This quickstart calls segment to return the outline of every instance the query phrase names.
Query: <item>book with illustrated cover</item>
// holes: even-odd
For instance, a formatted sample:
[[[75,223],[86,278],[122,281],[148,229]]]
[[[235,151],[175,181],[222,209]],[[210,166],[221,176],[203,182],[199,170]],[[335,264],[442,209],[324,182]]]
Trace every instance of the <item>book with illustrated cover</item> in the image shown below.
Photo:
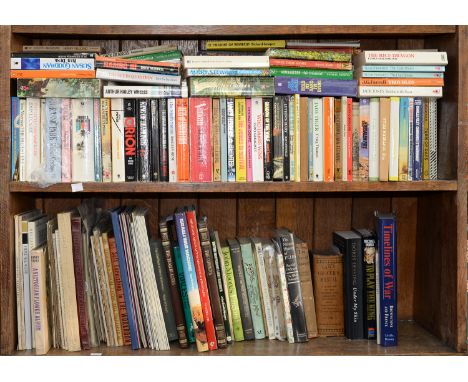
[[[218,96],[233,97],[239,97],[243,96],[250,97],[264,97],[273,96],[275,93],[275,88],[273,78],[269,77],[190,77],[188,81],[190,92],[190,96],[204,97],[209,96],[214,97]]]
[[[299,59],[306,60],[321,61],[344,62],[351,62],[351,53],[345,53],[326,51],[302,50],[287,49],[269,48],[265,54],[270,57],[276,58]]]
[[[96,79],[53,79],[36,78],[32,79],[17,79],[17,97],[37,97],[46,98],[50,97],[65,98],[100,98],[100,80]]]

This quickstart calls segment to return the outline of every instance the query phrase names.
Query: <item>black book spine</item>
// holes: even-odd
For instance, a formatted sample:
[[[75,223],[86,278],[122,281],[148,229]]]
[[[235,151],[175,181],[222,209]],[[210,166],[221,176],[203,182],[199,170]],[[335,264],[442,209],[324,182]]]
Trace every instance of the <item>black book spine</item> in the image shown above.
[[[248,297],[248,294],[245,279],[243,266],[240,245],[236,240],[228,240],[228,244],[230,248],[233,270],[238,298],[242,324],[245,340],[252,340],[255,338]]]
[[[139,132],[138,141],[138,180],[148,182],[146,181],[150,181],[150,143],[151,135],[149,107],[149,103],[147,99],[141,99],[137,101],[138,103],[138,109],[139,125],[138,134]]]
[[[172,302],[177,333],[178,333],[179,344],[181,348],[188,348],[188,343],[184,315],[181,297],[179,290],[177,271],[175,266],[169,231],[167,223],[164,218],[159,224],[160,233],[165,262],[169,288]]]
[[[282,121],[283,137],[284,141],[283,148],[284,157],[283,166],[283,175],[284,181],[290,181],[290,147],[289,121],[289,110],[290,96],[282,96]]]
[[[167,111],[167,99],[163,98],[159,100],[159,121],[160,137],[159,144],[160,142],[159,158],[160,162],[159,175],[159,180],[164,182],[168,182],[169,178],[168,163],[168,134]]]
[[[294,342],[308,342],[308,337],[305,314],[298,267],[293,235],[289,233],[280,236],[282,251],[284,262],[286,280],[288,288],[288,292],[290,305],[290,309],[294,338]]]
[[[273,109],[272,102],[272,98],[263,98],[263,105],[264,139],[264,180],[269,181],[273,180],[273,163],[272,128],[272,113]]]
[[[340,251],[344,256],[344,288],[345,332],[346,337],[350,339],[364,339],[364,321],[363,292],[363,276],[362,257],[361,238],[346,238],[334,232],[333,235],[333,243]]]
[[[282,181],[284,172],[283,170],[284,166],[284,160],[283,156],[284,146],[283,138],[282,121],[282,112],[281,97],[275,96],[273,99],[273,119],[272,132],[273,154],[273,180],[278,181]]]
[[[150,103],[151,119],[151,156],[150,154],[151,162],[151,181],[159,181],[159,134],[159,112],[158,101],[155,99],[151,99]]]
[[[137,155],[137,137],[136,114],[136,104],[135,99],[124,99],[124,142],[125,164],[125,181],[129,182],[137,180],[137,167],[136,163]]]
[[[227,180],[235,182],[236,178],[236,173],[235,150],[235,134],[234,111],[234,98],[226,98],[227,120],[227,153],[228,157],[227,162]]]

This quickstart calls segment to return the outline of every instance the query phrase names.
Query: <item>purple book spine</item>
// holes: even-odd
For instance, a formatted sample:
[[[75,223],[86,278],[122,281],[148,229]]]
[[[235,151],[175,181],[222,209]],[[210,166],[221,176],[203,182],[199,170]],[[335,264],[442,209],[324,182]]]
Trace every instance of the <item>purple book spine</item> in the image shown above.
[[[308,96],[314,95],[325,96],[340,96],[357,97],[357,80],[337,80],[331,79],[309,78],[283,77],[275,77],[275,94],[298,94]]]

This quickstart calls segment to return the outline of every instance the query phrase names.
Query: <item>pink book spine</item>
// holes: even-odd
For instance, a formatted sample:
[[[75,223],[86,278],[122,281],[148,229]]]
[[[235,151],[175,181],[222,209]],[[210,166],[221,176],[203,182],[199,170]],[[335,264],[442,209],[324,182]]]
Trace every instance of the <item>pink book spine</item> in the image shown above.
[[[353,163],[352,153],[353,147],[353,124],[352,109],[353,105],[352,102],[352,98],[348,97],[347,100],[347,140],[346,144],[347,154],[347,181],[352,181],[353,179],[352,175]]]
[[[246,144],[247,152],[247,181],[253,181],[253,176],[252,163],[253,159],[252,144],[252,122],[251,117],[252,113],[251,106],[251,100],[249,97],[246,101],[246,119],[247,141],[247,146]]]
[[[62,145],[62,163],[61,167],[62,171],[62,182],[71,182],[71,99],[63,99],[61,106],[61,115],[62,119],[61,123]]]

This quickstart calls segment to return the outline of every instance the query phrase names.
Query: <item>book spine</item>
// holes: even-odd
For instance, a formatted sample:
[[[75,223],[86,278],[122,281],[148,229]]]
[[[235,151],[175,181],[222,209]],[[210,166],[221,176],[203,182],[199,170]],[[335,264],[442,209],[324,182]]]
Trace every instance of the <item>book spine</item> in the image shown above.
[[[413,176],[412,180],[419,181],[417,180],[422,180],[422,150],[423,124],[424,106],[422,98],[418,97],[414,99],[414,109],[413,132],[414,147],[413,166]]]
[[[252,112],[251,108],[252,108],[251,98],[245,99],[246,111],[245,115],[246,129],[246,181],[253,182],[252,161],[253,163],[252,140]]]
[[[90,58],[82,58],[74,57],[64,58],[42,57],[12,57],[10,68],[12,70],[59,70],[63,71],[94,70],[94,59]]]
[[[343,119],[342,110],[343,106],[340,98],[335,98],[334,101],[334,165],[334,180],[339,181],[343,180],[343,156],[342,152],[343,150],[344,136]]]
[[[284,178],[284,151],[285,149],[284,144],[282,122],[282,114],[283,110],[282,105],[282,98],[274,96],[273,101],[273,117],[272,132],[273,154],[273,180],[277,180],[282,181]]]
[[[283,142],[283,181],[290,181],[290,132],[289,127],[290,123],[289,116],[289,101],[290,101],[288,96],[283,96],[281,99],[281,110],[282,108],[281,117],[282,115],[281,123]]]
[[[422,140],[422,180],[429,180],[429,121],[429,99],[425,98],[423,101],[423,107]]]
[[[361,181],[369,181],[369,142],[370,108],[370,99],[360,99],[359,102],[359,176]]]
[[[269,48],[285,48],[285,40],[237,40],[233,41],[225,40],[214,40],[210,41],[206,41],[205,50],[217,50],[254,51],[263,51]]]
[[[125,181],[128,182],[137,180],[137,165],[136,161],[137,157],[137,137],[136,114],[136,102],[132,99],[124,99],[124,138],[125,160]]]
[[[133,60],[161,61],[165,61],[180,60],[181,56],[181,52],[178,50],[171,50],[173,51],[159,52],[147,53],[136,55],[132,52],[131,56],[127,55],[125,55]]]
[[[376,241],[374,236],[363,237],[363,252],[365,284],[365,294],[366,306],[365,304],[366,313],[364,316],[364,336],[368,339],[376,339],[376,278],[375,271]]]
[[[194,327],[194,335],[196,340],[197,348],[200,352],[209,350],[206,329],[199,290],[195,268],[194,259],[192,253],[190,236],[186,217],[184,212],[177,212],[174,217],[175,219],[177,236],[180,248],[182,262],[190,307],[193,325]]]
[[[298,161],[299,166],[298,170],[299,174],[299,181],[306,181],[313,180],[313,138],[312,123],[309,123],[309,116],[312,116],[310,111],[308,97],[300,97],[298,102],[299,106],[299,119],[297,123],[299,132],[298,153]]]
[[[408,181],[408,132],[409,124],[408,117],[409,99],[405,97],[400,99],[399,112],[399,136],[398,159],[398,181]]]
[[[263,247],[266,252],[266,259],[265,264],[268,277],[268,286],[273,315],[274,327],[274,331],[272,336],[269,336],[270,339],[276,339],[284,341],[286,337],[286,331],[284,315],[284,308],[282,308],[282,302],[280,290],[280,284],[275,251],[272,245],[270,244]]]
[[[239,308],[242,322],[242,327],[245,340],[251,340],[255,339],[252,319],[249,304],[247,288],[243,268],[241,250],[237,241],[232,240],[228,240],[231,254],[231,258],[235,281],[239,304]]]
[[[20,124],[20,99],[17,97],[11,97],[11,154],[11,180],[15,181],[19,181],[19,152],[20,142],[19,138]]]
[[[407,87],[416,86],[444,86],[444,78],[359,78],[359,86],[409,86]]]
[[[360,106],[359,101],[354,101],[356,102],[352,102],[352,181],[360,181],[359,155],[360,145],[360,134],[359,136],[360,130]]]
[[[293,68],[306,68],[315,69],[338,70],[344,70],[349,71],[353,69],[353,64],[346,62],[334,62],[322,61],[310,60],[288,59],[274,58],[270,58],[270,67],[278,67],[282,68],[286,67]]]
[[[177,155],[176,148],[177,150],[176,135],[176,112],[175,99],[170,97],[167,101],[167,108],[168,142],[168,162],[169,182],[177,182]]]
[[[323,180],[326,182],[332,182],[334,179],[334,145],[335,141],[334,120],[334,101],[333,97],[324,97],[323,100],[323,149],[324,157],[323,164],[324,168],[323,173]]]
[[[390,149],[390,98],[380,98],[379,103],[380,108],[379,111],[379,115],[380,119],[379,124],[379,181],[389,181],[389,171]]]
[[[30,286],[31,276],[30,255],[28,239],[28,223],[23,221],[21,229],[22,235],[22,245],[23,281],[24,305],[24,313],[25,343],[24,350],[29,350],[33,348],[32,322],[31,307],[32,307],[31,300],[31,290]]]
[[[95,180],[94,157],[94,103],[93,99],[72,99],[72,175],[72,182],[91,182]]]
[[[292,234],[280,235],[283,259],[284,263],[285,275],[287,286],[290,305],[290,311],[294,336],[294,342],[308,342],[308,336],[306,324],[306,320],[303,301],[296,253]]]
[[[203,262],[202,254],[196,220],[195,211],[187,211],[186,213],[187,226],[191,244],[194,263],[199,290],[201,303],[209,350],[217,350],[217,341],[210,300],[205,272]]]
[[[287,339],[289,343],[294,343],[294,334],[292,321],[291,314],[291,307],[289,298],[288,287],[285,272],[284,258],[281,249],[278,247],[276,251],[276,261],[279,280],[279,291],[281,299],[282,304],[284,309],[284,319],[286,331]]]
[[[223,69],[216,68],[210,69],[204,69],[195,68],[191,69],[185,69],[185,77],[192,77],[196,76],[200,77],[213,76],[226,76],[230,77],[249,76],[266,76],[270,75],[270,71],[267,69],[227,69],[229,68]]]
[[[437,171],[437,162],[438,164],[437,154],[438,150],[437,149],[437,99],[429,99],[429,106],[428,104],[429,112],[429,178],[432,180],[438,180]]]
[[[184,56],[183,61],[183,67],[186,69],[190,69],[194,68],[199,69],[209,68],[224,69],[231,69],[246,68],[250,69],[265,68],[265,69],[269,68],[269,60],[267,56],[254,56],[250,55],[248,56]]]
[[[150,175],[151,181],[160,181],[160,132],[159,105],[157,100],[151,98],[150,103],[150,112],[151,140],[150,171]]]
[[[414,152],[414,98],[408,98],[408,155],[408,181],[412,181],[413,179]]]
[[[93,117],[94,139],[94,181],[98,182],[102,182],[102,173],[103,169],[102,158],[102,144],[101,131],[100,108],[100,99],[93,99]]]
[[[19,99],[19,120],[18,124],[19,130],[19,138],[18,169],[18,178],[17,180],[21,181],[25,181],[25,169],[26,155],[25,157],[26,151],[26,127],[27,109],[26,107],[27,103],[26,99]]]
[[[272,135],[273,115],[273,111],[272,98],[263,98],[263,139],[264,137],[263,146],[263,154],[264,162],[263,177],[265,181],[269,181],[273,180],[273,140]]]
[[[95,79],[95,74],[94,70],[10,70],[10,78],[15,79],[33,79],[37,78],[46,79]]]
[[[396,221],[394,217],[381,217],[377,216],[377,223],[378,245],[379,267],[379,294],[378,298],[380,302],[380,344],[383,346],[397,346],[397,277],[396,271],[397,267]]]
[[[72,55],[84,55],[93,57],[95,55],[90,52],[97,53],[101,53],[101,47],[93,46],[95,47],[89,46],[67,46],[33,45],[24,45],[23,48],[23,52],[29,52],[42,53],[41,56],[49,54],[58,55],[59,57],[63,57],[56,52],[72,53]]]
[[[344,53],[329,51],[300,50],[288,49],[271,48],[267,50],[266,54],[271,57],[312,60],[330,61],[335,62],[351,62],[351,53]]]
[[[272,77],[188,77],[190,92],[191,97],[251,97],[267,97],[275,95],[275,89],[274,82]]]
[[[176,158],[177,168],[177,180],[180,182],[186,182],[190,181],[189,149],[189,136],[188,113],[188,99],[186,98],[176,99],[176,147],[177,160]]]
[[[172,44],[168,45],[159,45],[142,48],[139,48],[108,53],[100,55],[100,57],[112,58],[116,57],[120,58],[123,57],[130,58],[133,60],[136,55],[140,55],[156,53],[171,52],[171,54],[176,50],[176,46]],[[160,61],[158,60],[152,60],[155,61]]]
[[[120,60],[116,58],[114,59],[102,57],[98,57],[95,61],[96,68],[105,69],[110,69],[128,71],[140,72],[161,74],[166,75],[178,75],[178,68],[159,66],[145,64],[141,63],[131,62],[125,62]]]
[[[44,139],[43,143],[45,147],[44,169],[49,182],[56,183],[61,181],[61,103],[61,99],[56,98],[45,99],[45,124]]]
[[[101,143],[102,153],[101,157],[102,167],[102,182],[112,182],[112,152],[111,129],[111,100],[103,98],[100,101],[100,111],[101,133]],[[62,104],[62,112],[63,110],[63,102]]]
[[[94,77],[94,71],[92,76],[82,76],[76,78],[94,78],[112,81],[127,82],[148,84],[172,86],[179,86],[181,82],[181,77],[178,75],[169,75],[153,73],[141,72],[127,71],[111,69],[105,69],[97,68]],[[35,76],[29,78],[41,77],[43,76]],[[69,72],[66,72],[67,77]]]
[[[263,114],[263,99],[256,97],[251,99],[251,115],[252,155],[252,181],[264,181],[264,151],[263,147],[264,143]]]
[[[399,114],[400,106],[400,98],[396,97],[392,97],[390,100],[390,126],[389,133],[390,131],[389,164],[389,181],[398,181],[399,177],[398,175],[399,143],[399,124],[400,118]]]
[[[294,97],[294,130],[295,134],[294,147],[294,160],[295,162],[294,167],[294,171],[295,175],[294,180],[298,182],[301,181],[301,159],[300,155],[301,151],[301,128],[300,130],[301,122],[300,118],[301,116],[301,104],[300,97],[297,93]]]
[[[342,173],[344,178],[345,176],[347,181],[353,181],[353,103],[351,97],[346,99],[347,106],[346,115],[343,116],[346,118],[346,139],[345,143],[346,151],[346,162],[347,164],[346,169],[346,173]]]
[[[190,174],[192,182],[211,182],[213,178],[213,174],[211,136],[211,129],[212,106],[210,98],[190,98],[189,103],[190,113],[189,117],[190,135]]]
[[[220,149],[221,151],[220,142],[220,99],[212,99],[212,136],[213,158],[213,181],[217,182],[221,181],[221,164]]]
[[[235,120],[234,118],[235,126],[235,155],[236,177],[236,182],[245,182],[247,179],[247,152],[246,148],[247,140],[246,112],[246,98],[237,98],[234,100],[235,106]]]
[[[275,94],[299,94],[305,96],[323,96],[342,97],[340,96],[356,97],[358,92],[357,80],[341,80],[329,79],[311,78],[289,77],[274,77],[275,87]]]
[[[369,143],[369,181],[379,181],[379,146],[379,119],[380,104],[378,98],[370,98],[369,119],[369,137],[368,135]]]
[[[191,310],[190,307],[184,273],[181,256],[180,247],[178,246],[173,246],[174,261],[177,272],[178,283],[180,292],[180,297],[184,314],[185,324],[187,328],[187,335],[188,343],[195,343],[194,329]]]
[[[180,97],[183,95],[182,87],[176,86],[166,86],[160,85],[150,86],[146,85],[142,86],[124,86],[104,85],[102,93],[103,97],[110,98],[119,98],[123,97],[128,98],[150,98],[148,99],[155,98]]]
[[[220,150],[221,182],[227,182],[228,180],[227,172],[228,166],[227,159],[228,161],[227,138],[227,105],[226,98],[220,98]]]
[[[418,65],[376,65],[364,65],[360,67],[360,70],[364,72],[435,72],[439,73],[445,71],[445,66]]]
[[[158,114],[159,120],[159,180],[162,182],[169,182],[168,153],[168,126],[167,103],[167,99],[163,99],[159,100],[159,110]]]
[[[18,97],[35,97],[48,98],[52,97],[65,98],[69,97],[92,98],[100,98],[100,81],[96,79],[54,79],[34,78],[32,79],[18,79],[16,88]]]
[[[203,255],[203,260],[211,305],[218,348],[225,348],[227,345],[227,338],[221,306],[221,300],[218,287],[217,277],[213,254],[208,230],[206,217],[198,219],[198,230],[200,238],[202,257]]]
[[[290,95],[292,96],[287,97],[288,103],[288,120],[289,142],[288,146],[289,162],[289,181],[295,181],[295,169],[296,165],[295,156],[295,145],[296,139],[294,121],[295,120],[294,115],[295,110],[294,103],[294,95]]]
[[[125,182],[125,166],[124,143],[124,112],[123,99],[111,99],[111,135],[112,149],[111,153],[112,157],[112,182]]]
[[[378,79],[387,78],[402,78],[406,79],[408,78],[425,79],[444,79],[444,72],[401,72],[395,71],[391,72],[379,71],[359,71],[355,73],[359,79],[360,77],[367,78],[380,78]]]
[[[447,65],[447,52],[436,52],[414,51],[365,51],[358,56],[358,62],[367,65],[385,65],[389,64],[402,65]]]
[[[40,124],[41,112],[40,99],[36,98],[26,98],[26,118],[25,151],[25,181],[30,181],[34,180],[32,175],[34,171],[40,164],[40,153],[41,149],[40,142]]]
[[[164,253],[164,257],[167,274],[170,293],[179,343],[180,348],[188,348],[188,342],[186,332],[186,328],[184,320],[184,314],[182,305],[181,296],[179,293],[178,277],[169,235],[167,223],[164,220],[159,223],[159,229]]]
[[[310,98],[309,101],[309,105],[311,104],[312,119],[313,151],[313,157],[312,161],[313,171],[313,181],[324,181],[324,128],[323,103],[323,99],[315,98]]]
[[[359,86],[358,89],[359,90],[358,95],[360,97],[430,97],[441,98],[443,94],[443,87],[431,87],[427,86],[423,87],[415,86],[408,87],[398,86]]]
[[[271,67],[270,70],[270,75],[273,76],[289,77],[320,78],[329,79],[352,80],[353,78],[353,72],[349,70],[324,70],[320,69],[298,68]]]
[[[236,182],[236,155],[235,132],[235,115],[234,98],[226,98],[227,112],[227,182]]]
[[[138,176],[138,180],[147,182],[150,181],[151,174],[150,167],[150,151],[151,133],[150,118],[149,101],[146,99],[137,100],[138,118],[138,148],[137,152]]]

